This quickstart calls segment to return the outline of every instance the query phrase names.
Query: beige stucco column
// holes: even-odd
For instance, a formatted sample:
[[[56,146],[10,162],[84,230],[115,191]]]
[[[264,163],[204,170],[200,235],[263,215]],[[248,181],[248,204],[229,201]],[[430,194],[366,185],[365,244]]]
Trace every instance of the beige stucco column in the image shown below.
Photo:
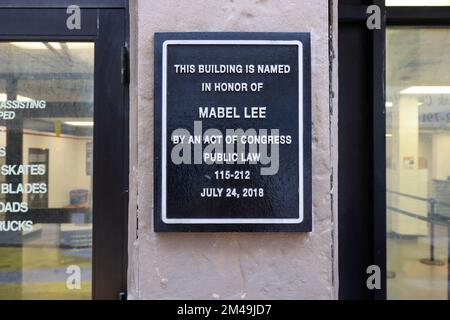
[[[337,242],[336,200],[337,196],[337,115],[336,100],[331,97],[336,95],[336,75],[335,56],[334,48],[336,39],[330,44],[329,0],[131,0],[131,50],[132,63],[130,145],[129,269],[128,294],[131,299],[335,299],[337,288],[336,254]],[[226,31],[267,32],[311,32],[312,61],[313,208],[314,230],[311,234],[291,233],[199,233],[157,234],[153,232],[153,125],[154,106],[153,95],[153,44],[154,32],[172,32],[178,31],[215,32]],[[333,5],[332,16],[336,17],[336,9]]]

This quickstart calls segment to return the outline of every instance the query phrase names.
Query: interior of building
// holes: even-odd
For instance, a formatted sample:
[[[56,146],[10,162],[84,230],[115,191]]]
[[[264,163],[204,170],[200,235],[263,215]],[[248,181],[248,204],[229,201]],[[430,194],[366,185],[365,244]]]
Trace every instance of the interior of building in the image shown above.
[[[387,97],[386,107],[387,179],[387,229],[388,299],[448,299],[448,228],[450,216],[450,117],[450,75],[448,71],[450,67],[450,32],[449,28],[431,27],[389,27],[387,31],[386,63],[387,73],[386,81]]]
[[[91,205],[92,193],[93,118],[94,43],[85,42],[2,42],[0,46],[0,98],[1,110],[5,115],[0,122],[0,145],[5,147],[5,156],[0,158],[1,169],[8,174],[0,175],[1,190],[0,203],[25,203],[27,208],[21,212],[13,212],[5,207],[0,214],[4,229],[15,228],[11,221],[33,220],[33,228],[9,232],[0,232],[0,299],[41,299],[58,298],[89,299],[91,295],[92,221]],[[67,269],[71,264],[83,268],[82,290],[68,291],[66,287]],[[37,173],[13,171],[8,173],[6,166],[41,165],[42,171]],[[19,184],[40,186],[40,188],[18,194],[16,189]]]

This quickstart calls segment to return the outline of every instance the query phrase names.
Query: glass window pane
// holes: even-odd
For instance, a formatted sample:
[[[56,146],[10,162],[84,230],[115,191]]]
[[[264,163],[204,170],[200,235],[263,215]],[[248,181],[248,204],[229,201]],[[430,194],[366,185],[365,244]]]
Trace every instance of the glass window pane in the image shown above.
[[[450,95],[450,28],[420,28],[392,27],[387,30],[387,100],[386,104],[387,180],[387,249],[388,283],[387,293],[389,299],[448,299],[449,284],[448,278],[450,198]]]
[[[0,299],[91,299],[92,231],[92,178],[93,106],[94,42],[0,42],[0,258]]]
[[[450,0],[386,0],[386,6],[450,6]]]

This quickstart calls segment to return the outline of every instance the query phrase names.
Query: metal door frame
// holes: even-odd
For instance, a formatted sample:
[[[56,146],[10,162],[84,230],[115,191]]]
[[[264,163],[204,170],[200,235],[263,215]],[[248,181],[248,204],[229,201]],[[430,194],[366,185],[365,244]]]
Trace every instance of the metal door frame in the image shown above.
[[[129,154],[129,99],[127,75],[127,44],[129,37],[128,0],[80,0],[76,1],[81,10],[81,30],[70,30],[66,27],[67,7],[74,3],[64,0],[5,0],[0,3],[0,41],[95,41],[94,99],[94,125],[93,234],[92,299],[122,299],[126,297],[127,283],[128,176]]]
[[[450,26],[450,7],[385,7],[385,1],[344,0],[339,2],[338,12],[339,16],[339,32],[345,32],[345,28],[352,27],[363,35],[351,45],[363,48],[358,52],[351,46],[339,46],[339,85],[340,89],[339,110],[339,164],[339,275],[340,279],[339,298],[344,299],[368,299],[383,300],[387,299],[386,284],[386,136],[385,100],[386,84],[385,75],[386,27],[393,26]],[[362,134],[371,139],[366,139],[370,145],[367,153],[358,159],[367,163],[371,178],[367,181],[365,190],[358,190],[355,186],[362,178],[353,174],[353,170],[358,171],[362,165],[347,155],[350,150],[346,145],[346,138],[352,139],[357,134]],[[379,265],[382,281],[380,290],[369,290],[366,286],[367,273],[366,268],[370,265]],[[367,30],[366,23],[368,16],[367,7],[374,4],[378,5],[381,11],[381,30]],[[349,88],[361,91],[359,96],[340,96]],[[365,74],[363,83],[353,76],[361,71]],[[365,198],[358,208],[353,202],[361,197]],[[363,129],[351,125],[359,122],[364,122]],[[364,104],[353,103],[352,99],[368,102]],[[364,113],[351,108],[368,108]],[[356,64],[350,65],[347,59],[353,59]],[[342,69],[346,65],[348,70]],[[358,132],[356,128],[363,130]],[[365,63],[360,63],[363,59]]]

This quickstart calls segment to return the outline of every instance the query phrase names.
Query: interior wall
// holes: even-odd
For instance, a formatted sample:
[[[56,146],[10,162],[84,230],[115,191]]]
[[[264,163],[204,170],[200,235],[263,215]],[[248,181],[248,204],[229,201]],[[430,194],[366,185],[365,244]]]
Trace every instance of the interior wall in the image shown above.
[[[82,189],[91,190],[91,177],[86,174],[86,143],[90,140],[78,137],[68,136],[61,137],[51,136],[44,136],[43,133],[35,133],[29,132],[23,135],[23,164],[29,164],[29,148],[38,148],[49,149],[49,164],[48,171],[49,175],[48,196],[50,208],[61,208],[70,204],[70,191],[76,189]],[[6,132],[0,132],[0,146],[6,146]],[[28,183],[28,176],[23,175],[23,183]],[[26,199],[26,194],[23,198]]]
[[[447,147],[450,145],[450,134],[433,134],[432,140],[433,152],[432,158],[434,162],[433,163],[433,179],[446,180],[450,177],[450,148]]]
[[[62,137],[37,135],[32,133],[24,134],[23,145],[23,163],[28,164],[29,148],[38,148],[49,149],[49,166],[48,170],[49,180],[48,190],[49,208],[61,208],[70,204],[70,191],[76,189],[83,189],[90,190],[91,186],[91,177],[86,174],[86,143],[90,140],[77,137],[66,136]],[[24,182],[26,183],[28,177],[24,176]]]

